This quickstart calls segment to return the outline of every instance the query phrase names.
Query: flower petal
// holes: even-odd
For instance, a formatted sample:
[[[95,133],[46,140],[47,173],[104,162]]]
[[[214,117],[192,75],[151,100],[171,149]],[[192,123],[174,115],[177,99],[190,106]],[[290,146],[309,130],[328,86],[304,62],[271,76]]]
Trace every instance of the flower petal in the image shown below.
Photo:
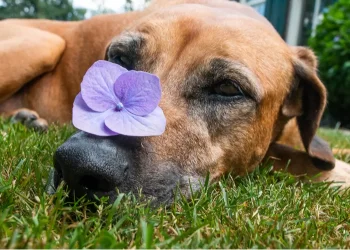
[[[123,73],[117,80],[114,86],[114,90],[116,95],[121,101],[126,109],[134,115],[143,116],[150,114],[158,106],[161,96],[161,89],[159,79],[157,76],[144,72],[132,71],[128,71],[130,72]]]
[[[116,64],[107,61],[99,60],[92,65],[88,70],[85,75],[81,84],[81,89],[82,97],[87,105],[94,111],[102,112],[114,107],[118,103],[121,101],[117,98],[114,93],[113,86],[116,81],[120,75],[127,71],[126,69]]]
[[[162,110],[160,107],[156,107],[156,108],[153,112],[146,116],[137,116],[132,114],[127,111],[116,112],[109,116],[105,119],[105,123],[108,128],[117,133],[129,136],[152,136],[161,135],[165,131],[166,119]]]
[[[102,113],[93,111],[87,106],[82,97],[80,92],[76,97],[73,106],[73,116],[72,121],[74,126],[79,129],[86,132],[96,135],[101,136],[108,136],[117,135],[117,133],[112,131],[108,128],[106,126],[104,122],[105,118],[117,111],[109,110]]]

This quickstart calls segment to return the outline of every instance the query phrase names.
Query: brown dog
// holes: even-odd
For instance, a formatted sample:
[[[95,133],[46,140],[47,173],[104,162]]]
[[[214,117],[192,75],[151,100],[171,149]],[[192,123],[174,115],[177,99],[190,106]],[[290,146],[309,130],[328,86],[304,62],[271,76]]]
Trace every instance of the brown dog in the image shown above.
[[[50,122],[67,122],[71,120],[72,103],[79,90],[79,85],[85,72],[96,60],[105,58],[126,68],[146,71],[158,75],[162,83],[162,99],[160,104],[167,118],[167,128],[162,136],[141,138],[120,136],[106,138],[94,136],[79,132],[62,145],[55,154],[56,182],[61,178],[79,195],[106,195],[114,198],[116,187],[125,192],[141,188],[145,194],[156,197],[160,201],[171,200],[174,188],[178,185],[184,193],[188,193],[190,184],[195,190],[209,171],[212,180],[230,172],[236,175],[243,175],[251,171],[260,163],[269,159],[274,161],[274,169],[284,169],[296,175],[318,176],[314,180],[344,181],[345,185],[350,183],[350,166],[334,159],[328,144],[315,135],[326,103],[326,90],[316,74],[317,65],[315,56],[309,49],[289,46],[284,42],[267,20],[248,7],[232,2],[217,0],[160,0],[154,2],[146,11],[114,15],[99,16],[82,22],[64,22],[21,20],[8,20],[0,23],[0,28],[12,30],[24,29],[11,38],[15,41],[22,37],[34,40],[13,48],[11,41],[2,51],[15,51],[7,56],[13,66],[12,71],[6,70],[7,60],[0,61],[0,90],[1,112],[25,118],[30,111],[19,113],[15,110],[25,108],[36,111],[39,116]],[[39,41],[33,38],[35,32],[46,38]],[[29,121],[35,123],[37,115]],[[36,43],[37,48],[28,49]]]

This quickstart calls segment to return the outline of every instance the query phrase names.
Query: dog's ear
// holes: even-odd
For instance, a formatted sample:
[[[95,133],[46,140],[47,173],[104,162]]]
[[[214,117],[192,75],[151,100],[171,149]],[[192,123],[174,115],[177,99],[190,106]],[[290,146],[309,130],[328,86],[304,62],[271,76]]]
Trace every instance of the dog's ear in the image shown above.
[[[282,114],[288,118],[296,117],[301,138],[305,149],[311,157],[315,165],[319,168],[326,170],[334,168],[335,160],[328,144],[320,138],[315,136],[316,131],[319,125],[324,109],[325,109],[327,97],[326,88],[317,76],[317,61],[313,52],[307,48],[301,47],[294,47],[292,48],[294,55],[294,81],[289,94],[285,100],[282,109]]]

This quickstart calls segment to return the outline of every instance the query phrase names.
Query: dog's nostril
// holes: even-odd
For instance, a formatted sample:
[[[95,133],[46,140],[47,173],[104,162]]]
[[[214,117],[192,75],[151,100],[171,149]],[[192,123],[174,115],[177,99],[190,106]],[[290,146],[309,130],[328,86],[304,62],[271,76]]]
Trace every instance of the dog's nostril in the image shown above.
[[[112,189],[108,181],[103,178],[99,178],[94,176],[88,175],[86,175],[82,177],[79,182],[79,185],[89,190],[93,191],[108,192]]]

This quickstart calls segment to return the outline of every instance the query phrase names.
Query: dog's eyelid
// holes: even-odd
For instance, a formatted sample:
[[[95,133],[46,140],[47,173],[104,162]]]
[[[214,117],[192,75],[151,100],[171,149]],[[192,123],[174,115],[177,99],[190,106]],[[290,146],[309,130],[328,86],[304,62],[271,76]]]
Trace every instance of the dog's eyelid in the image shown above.
[[[244,97],[246,97],[245,90],[244,92],[238,84],[234,84],[237,89],[238,87],[238,89],[241,93],[243,96]]]
[[[108,60],[114,63],[116,63],[128,69],[128,70],[135,69],[137,66],[138,62],[141,58],[141,47],[144,43],[144,39],[140,33],[127,32],[113,39],[109,47],[107,52]]]
[[[260,102],[262,98],[262,94],[263,92],[261,87],[259,83],[258,77],[248,68],[245,66],[241,64],[235,64],[234,68],[238,79],[236,79],[237,87],[239,87],[242,91],[244,93],[248,96],[255,100],[256,102]]]
[[[235,81],[235,85],[241,92],[245,97],[250,97],[255,100],[258,101],[256,98],[253,87],[251,86],[252,84],[249,79],[245,76],[241,76],[238,78],[240,79]]]
[[[110,50],[117,53],[128,54],[137,52],[143,46],[144,40],[143,36],[141,34],[132,32],[128,32],[116,37],[112,40],[111,45],[109,49]]]
[[[216,82],[221,79],[231,79],[236,82],[238,87],[245,93],[246,97],[249,97],[258,103],[262,100],[263,95],[263,91],[258,78],[249,68],[249,67],[238,61],[235,61],[229,58],[214,58],[209,63],[210,67],[210,71],[214,74],[214,77]]]
[[[223,75],[218,76],[218,77],[212,84],[212,85],[216,85],[221,82],[225,81],[229,81],[230,82],[239,90],[243,97],[252,99],[257,102],[259,103],[261,101],[262,97],[258,91],[255,87],[258,83],[251,81],[257,81],[254,79],[252,79],[248,76],[242,72],[236,69],[232,68],[229,69],[230,72]]]
[[[222,91],[223,89],[227,89],[228,86],[230,89],[228,90],[232,90],[230,87],[234,87],[235,90],[232,92],[239,92],[235,95],[241,95],[244,97],[246,97],[245,91],[243,91],[239,84],[237,80],[229,79],[230,78],[226,78],[222,80],[217,81],[219,82],[212,84],[214,85],[213,89],[216,90]]]

